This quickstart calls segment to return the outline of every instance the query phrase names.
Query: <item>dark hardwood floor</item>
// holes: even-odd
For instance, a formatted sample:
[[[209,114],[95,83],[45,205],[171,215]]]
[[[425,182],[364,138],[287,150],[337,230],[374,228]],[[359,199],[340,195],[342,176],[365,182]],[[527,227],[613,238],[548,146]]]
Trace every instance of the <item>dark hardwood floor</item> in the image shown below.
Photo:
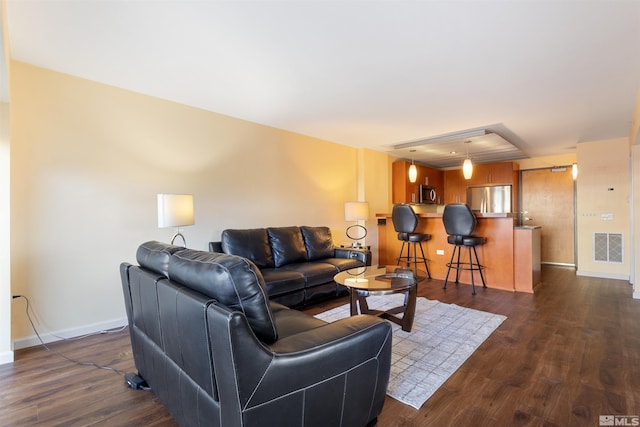
[[[418,411],[388,397],[378,421],[378,427],[397,426],[599,426],[599,415],[640,415],[640,300],[633,300],[631,286],[625,281],[578,277],[572,268],[543,266],[543,282],[533,295],[480,288],[474,297],[467,285],[451,286],[445,292],[441,288],[442,282],[433,280],[420,287],[419,295],[445,302],[506,315],[507,319],[445,384]],[[0,426],[44,425],[85,426],[175,426],[174,421],[152,392],[132,390],[126,386],[121,373],[77,365],[40,347],[15,351],[15,363],[0,366]],[[54,343],[49,346],[72,358],[110,366],[120,371],[134,371],[127,330],[121,332],[92,336],[79,340]],[[315,314],[348,301],[344,298],[306,309],[309,314]]]

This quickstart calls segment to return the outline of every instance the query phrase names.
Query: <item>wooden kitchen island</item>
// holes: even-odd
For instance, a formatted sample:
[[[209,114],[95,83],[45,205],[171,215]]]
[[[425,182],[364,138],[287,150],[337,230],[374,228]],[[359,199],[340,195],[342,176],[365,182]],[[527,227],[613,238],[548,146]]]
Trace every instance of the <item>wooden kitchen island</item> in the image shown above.
[[[486,243],[477,247],[480,263],[485,266],[484,273],[487,287],[492,288],[513,291],[533,292],[535,278],[528,284],[528,278],[535,277],[530,274],[515,274],[516,256],[522,259],[532,259],[533,265],[539,257],[529,251],[520,249],[515,253],[514,248],[526,248],[531,247],[535,252],[536,246],[514,245],[514,239],[520,239],[521,232],[514,233],[514,219],[512,214],[500,213],[494,214],[484,213],[476,213],[477,221],[475,235],[487,237]],[[447,236],[442,219],[442,213],[420,213],[418,227],[416,232],[430,234],[432,239],[423,243],[425,255],[429,260],[429,268],[433,279],[444,280],[447,272],[447,266],[454,247],[447,242]],[[398,239],[392,223],[391,214],[377,214],[378,230],[378,247],[379,265],[394,265],[402,244]],[[468,271],[460,271],[460,282],[470,284],[471,278]],[[474,280],[477,288],[481,281],[479,273],[475,272]],[[469,259],[467,249],[462,249],[463,260]],[[451,271],[449,278],[450,283],[455,280],[455,270]]]

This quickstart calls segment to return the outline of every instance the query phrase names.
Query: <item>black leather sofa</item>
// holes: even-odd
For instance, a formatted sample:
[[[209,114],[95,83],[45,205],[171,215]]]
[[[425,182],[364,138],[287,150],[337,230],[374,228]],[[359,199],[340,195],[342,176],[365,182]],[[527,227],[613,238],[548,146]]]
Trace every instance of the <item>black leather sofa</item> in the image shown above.
[[[210,251],[237,255],[250,259],[260,269],[265,281],[270,299],[290,307],[298,307],[320,300],[348,294],[348,290],[343,286],[336,283],[333,278],[338,272],[371,264],[370,252],[346,248],[335,248],[329,227],[292,226],[249,229],[227,229],[222,232],[221,241],[208,243]]]
[[[370,316],[355,316],[328,323],[268,300],[263,277],[253,263],[242,257],[181,248],[157,242],[146,242],[139,247],[136,255],[138,266],[122,262],[120,270],[135,364],[139,373],[181,426],[248,427],[297,426],[312,427],[373,425],[384,404],[390,369],[392,332],[389,322]]]

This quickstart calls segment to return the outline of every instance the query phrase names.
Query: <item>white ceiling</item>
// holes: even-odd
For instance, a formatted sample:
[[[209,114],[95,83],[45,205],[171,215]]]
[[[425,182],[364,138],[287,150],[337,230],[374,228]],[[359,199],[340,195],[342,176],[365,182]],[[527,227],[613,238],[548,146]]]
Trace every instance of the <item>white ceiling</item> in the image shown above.
[[[388,151],[395,145],[459,131],[485,129],[500,135],[530,157],[571,153],[580,142],[627,136],[640,83],[640,0],[509,0],[379,1],[354,0],[240,1],[6,0],[11,58],[19,61],[243,119],[352,146]],[[402,158],[417,155],[404,149],[393,152]]]

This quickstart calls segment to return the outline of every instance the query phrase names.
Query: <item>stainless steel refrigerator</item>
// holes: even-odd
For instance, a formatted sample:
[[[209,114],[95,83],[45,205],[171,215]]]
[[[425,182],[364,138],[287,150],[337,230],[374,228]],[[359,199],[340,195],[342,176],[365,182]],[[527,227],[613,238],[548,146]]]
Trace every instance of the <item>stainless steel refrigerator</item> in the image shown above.
[[[467,204],[473,212],[490,213],[511,213],[511,197],[512,193],[510,185],[505,185],[503,186],[492,186],[470,187],[467,188]]]

